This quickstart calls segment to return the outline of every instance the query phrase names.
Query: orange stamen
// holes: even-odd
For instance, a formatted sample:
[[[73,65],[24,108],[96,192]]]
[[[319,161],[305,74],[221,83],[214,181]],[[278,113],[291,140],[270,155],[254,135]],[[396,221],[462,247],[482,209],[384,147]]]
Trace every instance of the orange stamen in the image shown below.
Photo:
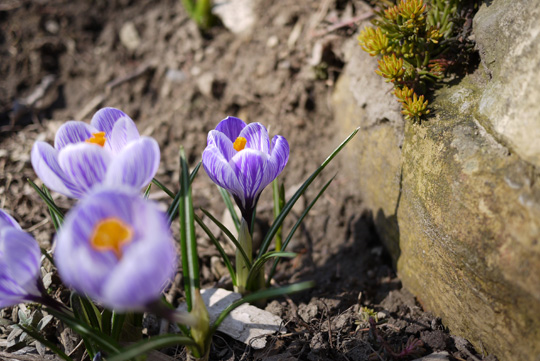
[[[242,137],[238,137],[235,141],[233,145],[234,149],[239,152],[245,148],[247,142],[246,138]]]
[[[132,241],[133,231],[127,224],[116,218],[106,218],[97,224],[90,241],[91,245],[95,250],[102,251],[113,251],[117,258],[121,260],[122,254],[122,246]]]
[[[96,144],[102,147],[105,145],[106,140],[105,136],[105,132],[96,132],[98,133],[93,133],[91,137],[85,140],[85,142],[89,143]]]

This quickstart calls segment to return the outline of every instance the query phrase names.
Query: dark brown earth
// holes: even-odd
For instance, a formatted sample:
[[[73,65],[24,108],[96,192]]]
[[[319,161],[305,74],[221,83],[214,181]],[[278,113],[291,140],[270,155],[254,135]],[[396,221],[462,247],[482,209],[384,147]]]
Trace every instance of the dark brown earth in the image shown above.
[[[178,0],[122,0],[108,1],[62,0],[40,1],[7,0],[0,2],[0,207],[7,209],[46,249],[51,246],[54,230],[45,207],[25,179],[37,180],[29,161],[31,147],[36,139],[52,142],[56,129],[65,121],[72,119],[88,121],[96,110],[106,105],[120,108],[135,120],[141,133],[155,138],[161,146],[162,162],[157,178],[173,190],[178,191],[178,147],[185,146],[192,167],[200,160],[208,131],[227,115],[237,116],[249,122],[258,121],[270,127],[271,133],[284,135],[292,146],[289,163],[281,177],[290,195],[342,140],[336,138],[330,96],[344,64],[343,44],[354,38],[357,28],[353,20],[369,12],[369,6],[361,1],[276,0],[256,7],[256,28],[247,36],[236,36],[220,25],[203,35],[186,15]],[[440,320],[426,312],[402,286],[374,230],[372,215],[362,209],[362,202],[355,193],[354,181],[337,158],[294,209],[289,226],[313,197],[316,190],[337,173],[335,181],[313,210],[290,246],[299,256],[281,265],[277,277],[278,284],[310,279],[318,283],[312,291],[268,303],[267,309],[283,317],[289,333],[270,337],[267,348],[256,351],[221,334],[215,336],[211,360],[368,360],[413,359],[439,351],[447,351],[453,360],[481,360],[465,340],[450,335]],[[45,351],[29,338],[23,340],[13,336],[13,323],[18,321],[17,308],[1,310],[0,357],[24,360],[44,359]],[[205,207],[219,216],[225,208],[216,189],[202,170],[194,184],[195,207]],[[211,259],[219,254],[201,234],[200,245],[203,285],[214,286],[221,276],[218,267],[212,266]],[[69,352],[78,344],[78,338],[54,321],[47,329],[48,337]],[[258,222],[260,230],[266,228],[272,216],[270,193],[267,189],[259,203]],[[131,21],[141,39],[134,50],[127,50],[118,34]],[[150,197],[167,205],[169,198],[155,188]],[[185,359],[185,354],[176,348],[162,351],[175,359]],[[55,194],[58,205],[68,208],[73,202]],[[60,281],[52,274],[52,288],[59,288]],[[377,321],[370,327],[368,320],[370,313]],[[82,351],[73,353],[81,359]]]

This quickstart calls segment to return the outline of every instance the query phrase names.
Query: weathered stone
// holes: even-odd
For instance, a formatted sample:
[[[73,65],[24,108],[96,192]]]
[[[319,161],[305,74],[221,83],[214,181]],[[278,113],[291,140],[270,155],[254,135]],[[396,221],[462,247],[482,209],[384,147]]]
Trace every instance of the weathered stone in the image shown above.
[[[536,0],[498,0],[480,8],[474,19],[474,33],[482,58],[482,63],[491,78],[481,95],[478,108],[479,121],[499,140],[503,142],[521,157],[536,166],[540,165],[540,127],[540,20],[540,2]]]
[[[486,97],[497,95],[493,83],[504,81],[494,78],[499,68],[490,69],[482,66],[473,74],[438,91],[432,104],[434,116],[420,124],[402,121],[397,104],[384,81],[372,72],[377,66],[376,60],[355,46],[349,62],[337,85],[333,100],[336,119],[340,122],[341,137],[359,125],[363,129],[346,151],[358,179],[360,196],[373,213],[376,226],[394,258],[398,272],[405,286],[416,295],[423,306],[442,318],[452,331],[467,338],[478,348],[494,354],[503,360],[537,360],[540,353],[540,175],[535,168],[535,158],[523,150],[539,146],[537,131],[540,127],[540,105],[536,105],[536,114],[508,93],[501,93],[512,105],[510,113],[486,112]],[[475,20],[475,29],[482,28],[482,18],[494,21],[500,13],[500,6],[512,6],[510,1],[494,0],[490,6],[496,14],[489,17],[483,7]],[[534,68],[520,65],[521,71],[529,71],[527,89],[540,88],[538,69],[540,55],[536,55]],[[481,54],[484,63],[505,55],[514,56],[517,50],[508,51],[486,46]],[[524,137],[516,138],[516,131],[494,125],[511,123],[498,117],[502,114],[522,123],[512,124]],[[524,52],[540,45],[512,38],[513,44],[524,44]],[[519,18],[519,23],[534,30],[533,21]],[[530,1],[531,12],[527,15],[535,19],[537,5]],[[534,38],[539,34],[523,30],[522,34]],[[536,103],[540,104],[540,93],[536,94]],[[504,32],[501,27],[489,30]]]

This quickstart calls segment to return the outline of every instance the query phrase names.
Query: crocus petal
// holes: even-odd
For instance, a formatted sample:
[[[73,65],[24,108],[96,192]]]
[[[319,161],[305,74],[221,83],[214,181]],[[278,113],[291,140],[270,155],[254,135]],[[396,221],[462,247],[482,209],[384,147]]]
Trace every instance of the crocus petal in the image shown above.
[[[240,132],[239,137],[243,137],[247,140],[246,147],[247,148],[258,150],[267,154],[269,154],[269,136],[266,128],[262,124],[258,123],[250,123]]]
[[[0,253],[2,254],[4,266],[8,269],[11,277],[20,285],[25,285],[35,283],[39,275],[40,261],[40,250],[36,241],[27,232],[10,227],[2,230],[0,234]],[[38,288],[32,287],[30,291],[36,292]]]
[[[272,147],[268,161],[263,181],[263,187],[265,187],[269,184],[281,173],[288,161],[289,155],[289,145],[286,139],[281,136],[277,135],[273,137],[272,143]]]
[[[80,143],[67,146],[58,154],[58,163],[63,171],[77,186],[82,193],[85,193],[95,185],[102,182],[105,178],[107,168],[110,162],[110,153],[105,149],[98,145],[86,143]]]
[[[108,169],[105,181],[107,185],[113,186],[122,184],[132,186],[139,190],[150,183],[150,182],[155,175],[158,169],[160,161],[160,151],[159,146],[154,139],[147,137],[143,137],[138,140],[130,142],[112,161]]]
[[[95,113],[91,121],[91,125],[100,131],[102,131],[107,134],[111,134],[113,130],[115,123],[121,118],[128,118],[131,120],[128,115],[120,110],[115,108],[108,107],[101,109]]]
[[[209,145],[204,151],[202,157],[202,163],[208,176],[212,179],[212,181],[221,187],[227,189],[232,193],[243,197],[243,190],[233,169],[230,164],[223,155],[221,150],[214,145]]]
[[[14,218],[4,211],[5,210],[0,209],[0,230],[5,227],[13,227],[17,229],[21,229],[20,225],[17,222]]]
[[[235,194],[241,199],[243,199],[243,207],[252,207],[258,196],[264,187],[262,183],[264,178],[264,172],[266,168],[267,160],[268,156],[264,153],[257,150],[247,148],[237,153],[231,160],[230,163],[235,173],[242,190],[242,194]]]
[[[93,234],[95,225],[103,219],[114,217],[120,219],[129,224],[133,222],[130,206],[121,192],[109,191],[105,193],[99,191],[95,191],[88,194],[81,203],[74,207],[68,214],[56,239],[55,258],[59,272],[65,284],[90,295],[99,295],[107,278],[110,274],[110,270],[116,265],[117,261],[113,252],[97,252],[90,246],[89,241]],[[104,194],[96,197],[95,194]],[[118,187],[119,191],[124,187]]]
[[[127,116],[118,119],[114,125],[112,131],[108,137],[107,135],[107,141],[105,145],[109,149],[116,154],[120,152],[129,142],[140,139],[139,133],[135,124],[132,119]]]
[[[159,299],[163,286],[170,281],[177,268],[177,254],[166,216],[155,204],[142,198],[133,188],[120,186],[113,189],[102,188],[93,191],[68,213],[57,238],[57,245],[55,253],[56,264],[64,283],[110,308],[121,311],[134,310],[144,310],[146,305],[151,301]],[[132,235],[127,244],[122,246],[122,254],[119,258],[111,250],[100,250],[93,247],[91,239],[99,222],[114,217],[131,229]]]
[[[232,116],[229,116],[223,120],[216,126],[216,130],[223,133],[233,142],[234,142],[239,135],[242,130],[246,127],[246,123],[240,119]]]
[[[213,145],[217,147],[227,162],[238,152],[234,148],[233,143],[224,133],[214,130],[209,132],[207,141],[208,145]]]
[[[147,207],[135,216],[141,220],[134,222],[148,228],[144,232],[148,238],[141,240],[126,250],[122,259],[108,279],[102,291],[101,301],[106,305],[113,306],[117,310],[128,310],[138,309],[154,300],[170,282],[176,272],[177,260],[177,254],[173,242],[155,242],[159,240],[172,240],[167,221],[161,212],[157,212],[151,207]]]
[[[92,126],[86,123],[79,121],[68,121],[61,126],[57,132],[55,138],[54,147],[58,150],[62,149],[69,144],[73,144],[83,142],[88,139],[92,137],[92,134],[98,132],[98,130]]]
[[[47,187],[57,192],[65,195],[69,197],[78,198],[84,193],[79,188],[63,170],[60,165],[58,159],[58,151],[50,145],[44,142],[38,141],[33,146],[31,154],[31,162],[35,172]]]

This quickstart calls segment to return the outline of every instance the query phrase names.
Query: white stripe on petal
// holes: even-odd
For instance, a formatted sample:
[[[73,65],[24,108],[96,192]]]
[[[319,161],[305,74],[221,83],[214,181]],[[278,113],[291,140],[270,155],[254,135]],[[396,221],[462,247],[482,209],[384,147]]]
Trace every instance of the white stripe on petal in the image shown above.
[[[119,119],[125,117],[129,118],[129,116],[120,110],[115,108],[107,107],[108,108],[103,108],[96,112],[93,117],[91,121],[91,125],[97,129],[106,133],[109,134],[113,131],[114,125]]]
[[[132,119],[126,116],[118,119],[114,125],[112,132],[109,134],[107,134],[107,138],[106,147],[107,147],[116,154],[120,153],[125,146],[131,141],[138,140],[140,136],[136,126]]]
[[[209,145],[204,151],[202,157],[202,163],[205,170],[214,183],[236,195],[242,200],[244,199],[243,190],[229,162],[226,161],[221,152],[215,145]]]
[[[37,141],[32,148],[31,157],[31,162],[36,173],[47,187],[57,192],[65,195],[69,197],[79,198],[84,194],[79,187],[71,181],[70,177],[64,172],[58,162],[58,151],[50,145],[44,142]]]
[[[263,181],[267,165],[267,160],[268,156],[264,153],[257,150],[247,149],[247,148],[237,153],[231,160],[230,163],[234,171],[242,189],[242,196],[249,204],[256,199],[256,198],[264,188]]]
[[[92,137],[92,134],[98,132],[98,130],[92,126],[86,123],[79,121],[68,121],[61,126],[57,132],[55,136],[55,140],[54,145],[57,150],[61,150],[66,146],[70,144],[75,144],[86,140]]]
[[[69,145],[59,152],[58,157],[58,163],[64,172],[79,188],[81,192],[88,192],[93,186],[102,182],[105,178],[106,172],[111,159],[109,151],[99,145],[87,143],[78,143],[80,144]]]
[[[216,130],[211,130],[208,135],[208,145],[213,145],[217,147],[224,158],[227,163],[237,152],[234,148],[233,143],[225,134],[220,132]]]
[[[160,151],[159,146],[154,139],[147,137],[143,137],[138,140],[133,141],[129,143],[125,147],[113,160],[109,166],[105,180],[106,185],[114,186],[123,185],[131,186],[139,190],[148,185],[157,172],[160,161]]]
[[[258,123],[250,123],[240,132],[239,137],[243,137],[247,140],[246,147],[247,148],[258,150],[267,154],[269,154],[269,149],[270,145],[269,140],[269,136],[266,128],[262,124]]]

